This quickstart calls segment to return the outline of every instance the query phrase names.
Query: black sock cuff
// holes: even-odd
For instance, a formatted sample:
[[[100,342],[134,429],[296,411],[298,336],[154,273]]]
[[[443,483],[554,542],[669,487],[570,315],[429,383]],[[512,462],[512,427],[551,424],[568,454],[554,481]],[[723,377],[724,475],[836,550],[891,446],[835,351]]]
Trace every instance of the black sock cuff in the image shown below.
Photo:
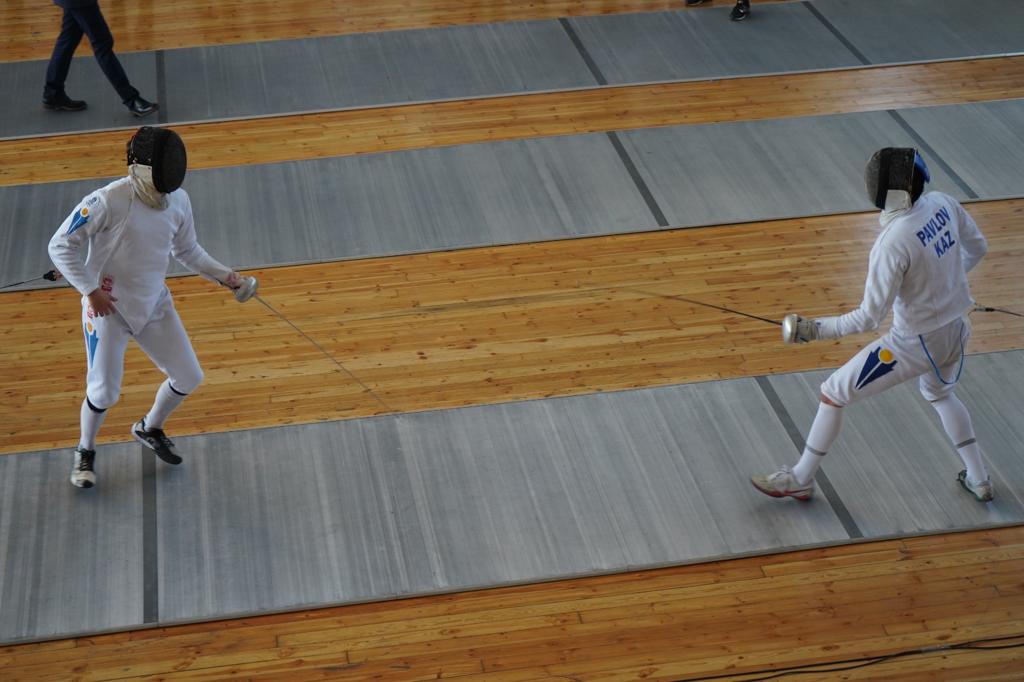
[[[87,395],[86,397],[86,402],[89,409],[95,413],[101,414],[105,412],[107,408],[99,408],[92,404]]]
[[[189,394],[181,392],[174,388],[170,381],[168,379],[167,384],[167,385],[173,393],[183,397],[187,396]]]

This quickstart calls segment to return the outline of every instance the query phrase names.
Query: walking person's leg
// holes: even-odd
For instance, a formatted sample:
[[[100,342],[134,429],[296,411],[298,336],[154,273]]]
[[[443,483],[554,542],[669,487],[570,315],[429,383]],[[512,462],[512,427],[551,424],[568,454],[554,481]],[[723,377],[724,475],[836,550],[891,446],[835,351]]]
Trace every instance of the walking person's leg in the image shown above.
[[[54,47],[47,69],[43,97],[44,107],[55,110],[77,111],[87,108],[84,101],[72,100],[66,95],[65,84],[75,51],[79,44],[83,35],[83,31],[69,10],[65,10],[62,19],[61,31],[55,42]]]
[[[159,106],[142,98],[138,90],[132,86],[120,61],[113,50],[114,38],[98,6],[74,10],[74,15],[81,28],[89,38],[96,59],[107,78],[131,113],[137,117],[146,116],[158,110]]]
[[[104,74],[117,92],[123,103],[128,104],[139,95],[139,91],[132,86],[124,69],[113,50],[114,38],[98,6],[99,5],[71,10],[81,29],[89,39],[95,57]]]

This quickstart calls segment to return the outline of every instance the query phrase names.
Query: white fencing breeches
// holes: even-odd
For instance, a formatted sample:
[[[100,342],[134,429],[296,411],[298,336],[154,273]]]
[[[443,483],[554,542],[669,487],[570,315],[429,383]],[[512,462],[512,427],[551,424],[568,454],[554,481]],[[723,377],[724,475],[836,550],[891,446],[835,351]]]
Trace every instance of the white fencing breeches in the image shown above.
[[[116,313],[103,317],[95,316],[83,297],[83,313],[82,317],[88,366],[87,379],[87,396],[91,404],[99,409],[106,409],[115,404],[119,397],[124,368],[124,356],[128,341],[133,335],[122,317]],[[173,304],[172,298],[168,293],[158,303],[152,316],[135,338],[142,350],[167,377],[176,391],[183,394],[191,393],[202,382],[203,374],[189,339]]]
[[[959,378],[964,351],[971,334],[971,324],[966,316],[927,334],[916,336],[910,335],[904,336],[891,331],[868,345],[830,376],[821,386],[822,394],[839,406],[845,406],[888,389],[910,379],[919,378],[919,391],[929,401],[939,400],[952,393]]]

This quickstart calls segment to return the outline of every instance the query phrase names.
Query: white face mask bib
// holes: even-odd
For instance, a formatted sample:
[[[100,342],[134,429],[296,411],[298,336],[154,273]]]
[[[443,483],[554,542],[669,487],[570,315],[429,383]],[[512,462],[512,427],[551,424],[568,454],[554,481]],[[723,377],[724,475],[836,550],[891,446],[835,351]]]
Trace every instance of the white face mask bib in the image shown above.
[[[879,223],[883,228],[888,226],[895,219],[909,212],[911,208],[900,208],[896,209],[886,209],[881,212],[879,218]]]
[[[152,167],[140,164],[130,164],[129,169],[130,182],[135,193],[147,206],[157,210],[167,209],[168,204],[166,195],[155,188],[152,177]]]

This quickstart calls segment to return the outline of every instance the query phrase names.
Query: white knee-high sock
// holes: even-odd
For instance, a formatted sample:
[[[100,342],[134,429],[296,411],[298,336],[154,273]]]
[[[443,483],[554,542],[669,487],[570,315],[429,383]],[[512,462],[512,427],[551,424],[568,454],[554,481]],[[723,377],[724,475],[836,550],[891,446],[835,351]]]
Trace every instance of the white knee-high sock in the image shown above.
[[[187,396],[177,392],[172,388],[169,379],[164,381],[158,389],[154,403],[149,412],[145,418],[145,424],[146,428],[155,428],[162,429],[165,421],[169,416],[182,402]]]
[[[972,423],[968,410],[954,393],[942,399],[931,403],[939,415],[941,421],[945,431],[957,449],[959,455],[966,467],[969,479],[975,482],[987,481],[988,473],[984,463],[980,449],[976,441]]]
[[[80,425],[81,431],[79,447],[88,450],[94,450],[96,446],[96,437],[105,418],[106,410],[99,412],[94,411],[89,405],[87,397],[81,405],[80,418]]]
[[[825,455],[839,434],[842,426],[842,408],[821,402],[805,442],[805,447],[798,463],[793,469],[793,473],[799,484],[804,485],[812,480]]]

